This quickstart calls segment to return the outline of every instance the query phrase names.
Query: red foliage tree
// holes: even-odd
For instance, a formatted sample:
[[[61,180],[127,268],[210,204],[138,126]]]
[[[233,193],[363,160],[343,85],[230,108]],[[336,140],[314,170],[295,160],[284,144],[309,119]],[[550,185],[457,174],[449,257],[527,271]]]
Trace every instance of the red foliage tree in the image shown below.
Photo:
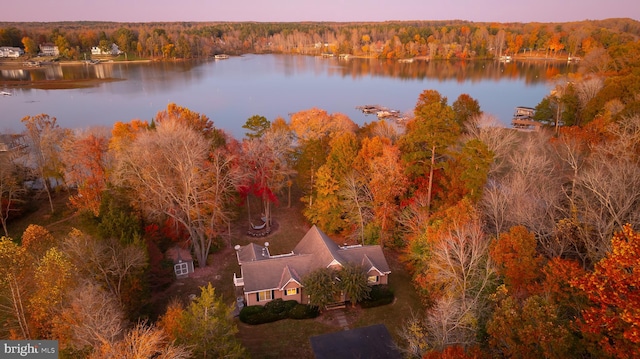
[[[587,339],[593,340],[606,355],[617,358],[640,358],[640,261],[640,234],[635,232],[630,225],[625,225],[621,232],[616,233],[612,239],[612,251],[596,265],[593,271],[571,281],[572,285],[584,291],[591,305],[582,312],[583,317],[579,324],[579,328]]]

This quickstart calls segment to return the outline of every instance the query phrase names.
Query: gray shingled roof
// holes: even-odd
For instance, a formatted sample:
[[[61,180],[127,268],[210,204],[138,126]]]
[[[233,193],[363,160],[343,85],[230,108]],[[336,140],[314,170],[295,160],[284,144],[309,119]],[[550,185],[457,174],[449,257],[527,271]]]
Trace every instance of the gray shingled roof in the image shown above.
[[[296,246],[291,255],[268,257],[263,247],[253,243],[242,247],[237,253],[239,262],[241,266],[245,292],[253,292],[272,289],[280,289],[291,279],[301,282],[303,277],[308,273],[319,268],[325,268],[335,260],[342,265],[349,263],[360,264],[368,271],[374,268],[384,274],[389,274],[390,270],[381,246],[360,246],[340,247],[317,227],[313,226]]]
[[[238,263],[241,265],[246,262],[268,259],[269,258],[267,249],[263,246],[258,245],[254,243],[251,243],[242,247],[237,252]]]

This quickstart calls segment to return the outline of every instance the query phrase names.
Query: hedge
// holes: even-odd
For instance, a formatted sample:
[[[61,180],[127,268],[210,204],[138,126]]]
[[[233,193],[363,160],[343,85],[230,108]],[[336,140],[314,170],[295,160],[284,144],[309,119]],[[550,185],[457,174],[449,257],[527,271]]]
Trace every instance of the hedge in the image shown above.
[[[374,286],[369,294],[369,298],[360,302],[361,308],[370,308],[389,304],[393,302],[394,298],[394,292],[385,285],[378,285]]]
[[[243,323],[254,325],[268,323],[288,318],[293,319],[308,319],[317,317],[319,313],[317,308],[307,305],[301,304],[293,300],[284,301],[281,299],[277,299],[268,303],[264,306],[246,306],[240,311],[239,318]]]

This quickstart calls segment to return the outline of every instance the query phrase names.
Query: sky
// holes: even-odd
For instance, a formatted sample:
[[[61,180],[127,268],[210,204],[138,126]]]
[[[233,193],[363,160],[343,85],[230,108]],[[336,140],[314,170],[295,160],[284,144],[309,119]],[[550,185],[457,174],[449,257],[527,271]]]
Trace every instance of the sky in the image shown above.
[[[327,21],[345,22],[356,21],[421,20],[464,20],[476,22],[564,22],[613,18],[631,18],[640,21],[640,2],[636,0],[480,0],[273,0],[113,0],[106,1],[86,0],[38,0],[20,1],[2,0],[0,7],[0,22],[102,21],[128,22],[219,21],[237,22],[242,21],[273,22]]]

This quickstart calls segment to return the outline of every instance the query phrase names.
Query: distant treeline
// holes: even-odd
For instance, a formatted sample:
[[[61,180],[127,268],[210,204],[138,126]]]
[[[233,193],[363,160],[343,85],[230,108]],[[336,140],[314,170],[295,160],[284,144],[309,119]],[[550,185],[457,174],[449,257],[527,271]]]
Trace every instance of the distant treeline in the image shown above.
[[[504,55],[537,56],[584,56],[594,49],[606,49],[612,45],[637,41],[640,36],[640,22],[630,19],[609,19],[562,23],[480,23],[465,21],[421,21],[350,23],[318,22],[284,23],[268,23],[246,22],[237,23],[191,22],[150,23],[80,22],[22,23],[10,22],[0,23],[0,46],[22,47],[28,55],[36,55],[40,44],[49,43],[58,46],[61,57],[65,59],[82,59],[95,45],[106,50],[114,43],[130,58],[205,58],[219,53],[238,54],[248,53],[343,54],[380,58],[399,58],[426,57],[437,59],[495,58]]]

